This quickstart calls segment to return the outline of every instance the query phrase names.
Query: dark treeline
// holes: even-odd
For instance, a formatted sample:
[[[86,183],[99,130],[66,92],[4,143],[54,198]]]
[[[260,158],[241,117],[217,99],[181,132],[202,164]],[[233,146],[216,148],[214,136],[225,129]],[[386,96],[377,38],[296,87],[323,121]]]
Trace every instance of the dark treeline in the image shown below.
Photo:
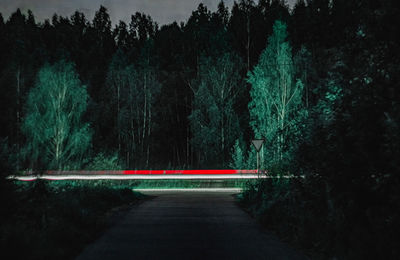
[[[309,111],[307,137],[304,141],[305,149],[319,153],[318,147],[309,147],[321,144],[324,135],[334,134],[337,138],[347,138],[339,132],[346,129],[334,129],[324,121],[321,127],[315,107],[328,104],[321,102],[330,92],[340,91],[344,98],[331,109],[339,116],[329,122],[338,127],[354,127],[354,138],[380,155],[372,157],[380,162],[382,139],[376,137],[368,139],[364,130],[380,132],[396,120],[395,104],[387,100],[394,100],[398,92],[390,83],[396,82],[398,53],[397,7],[394,1],[299,1],[291,12],[284,1],[261,1],[239,1],[229,10],[221,2],[215,12],[211,12],[201,3],[184,24],[173,23],[159,27],[147,14],[135,13],[128,24],[120,20],[113,28],[106,8],[100,7],[92,21],[88,21],[83,13],[76,12],[69,17],[55,16],[38,24],[31,10],[24,14],[17,10],[5,21],[0,15],[0,84],[2,89],[1,106],[1,136],[15,153],[14,166],[19,169],[27,166],[17,153],[25,146],[26,136],[21,131],[21,124],[25,116],[28,93],[35,83],[38,71],[45,64],[65,60],[74,63],[81,82],[87,87],[89,98],[84,120],[90,123],[92,138],[90,153],[93,157],[97,153],[117,154],[126,168],[171,166],[200,167],[226,167],[230,160],[233,143],[238,139],[243,149],[248,149],[248,144],[254,133],[249,124],[250,116],[248,110],[250,85],[246,80],[246,75],[256,65],[272,31],[272,24],[278,19],[288,24],[288,35],[296,65],[296,77],[301,78],[304,85],[304,104]],[[215,118],[211,115],[202,116],[200,107],[209,107],[211,100],[199,104],[199,95],[210,95],[201,91],[200,85],[213,75],[207,68],[220,68],[214,74],[221,75],[229,63],[230,71],[225,76],[232,87],[226,96],[236,95],[229,100],[219,97],[222,104],[228,104],[230,108],[216,105],[217,113],[222,114],[222,118]],[[203,119],[208,125],[205,133],[194,130]],[[228,132],[221,134],[219,125],[225,125]],[[311,154],[302,153],[306,160],[312,160]],[[232,116],[221,111],[232,110]],[[132,90],[128,85],[134,80]]]
[[[396,133],[394,129],[397,117],[396,98],[399,92],[393,85],[398,75],[398,50],[397,7],[394,1],[299,1],[291,12],[283,1],[239,1],[229,10],[222,2],[214,13],[201,3],[185,23],[164,25],[160,28],[149,16],[139,13],[132,15],[129,25],[121,21],[113,27],[106,8],[100,7],[92,21],[88,21],[83,13],[76,12],[70,17],[55,16],[38,24],[32,12],[23,15],[19,9],[6,20],[0,18],[1,69],[0,80],[2,91],[1,135],[16,152],[25,147],[26,135],[21,132],[23,120],[26,116],[28,95],[37,80],[38,71],[47,63],[52,64],[61,60],[73,63],[81,83],[86,86],[89,98],[83,120],[89,122],[92,133],[90,154],[117,153],[126,167],[149,166],[183,166],[202,167],[206,164],[216,167],[226,167],[231,157],[231,151],[235,140],[240,140],[243,149],[248,149],[249,140],[254,136],[248,106],[251,100],[248,74],[259,61],[261,52],[265,49],[275,21],[279,20],[286,24],[294,62],[295,77],[301,80],[304,86],[303,103],[308,113],[306,129],[298,143],[302,146],[301,158],[309,165],[313,158],[322,157],[321,150],[328,152],[324,143],[352,145],[351,149],[332,147],[333,152],[354,153],[360,165],[369,169],[362,155],[381,163],[384,168],[390,165],[382,157],[387,158],[387,149],[397,150],[392,147],[395,143],[388,135]],[[224,97],[211,92],[223,83],[229,86]],[[322,110],[332,110],[329,118],[320,119]],[[15,158],[18,168],[25,167],[23,160]],[[217,116],[209,112],[214,102]],[[365,151],[375,151],[375,156],[371,156]],[[205,128],[207,133],[196,130]],[[320,156],[312,156],[313,150]],[[213,133],[222,130],[227,133]]]
[[[313,169],[326,168],[335,173],[340,166],[345,172],[349,163],[370,171],[374,169],[393,169],[396,151],[398,112],[398,89],[394,85],[398,76],[398,7],[395,1],[329,1],[321,0],[299,1],[292,10],[282,1],[262,0],[258,2],[244,0],[235,3],[230,11],[221,1],[214,13],[201,3],[184,24],[173,23],[159,27],[147,14],[135,13],[128,24],[120,20],[113,28],[106,8],[100,7],[92,21],[87,20],[84,14],[77,11],[69,17],[55,16],[38,24],[31,10],[24,14],[18,9],[5,21],[0,15],[0,83],[2,91],[1,102],[1,136],[14,156],[11,161],[15,168],[20,169],[30,166],[20,153],[26,145],[28,135],[23,130],[23,122],[29,109],[28,94],[38,80],[38,71],[47,64],[53,64],[62,60],[73,64],[72,74],[76,71],[81,84],[85,86],[88,94],[87,105],[81,120],[89,123],[91,138],[87,157],[103,154],[116,154],[123,166],[130,168],[150,167],[226,167],[230,164],[235,141],[246,158],[250,139],[257,135],[271,141],[275,136],[257,130],[253,123],[254,115],[248,105],[252,101],[250,73],[261,60],[260,55],[267,45],[267,40],[272,34],[274,21],[279,20],[286,24],[291,55],[289,62],[293,63],[293,80],[301,80],[301,107],[306,115],[296,120],[297,130],[296,140],[284,141],[284,133],[278,134],[281,161],[284,149],[291,150],[291,157]],[[335,163],[329,168],[322,156]],[[330,153],[335,153],[334,161]]]
[[[100,7],[92,21],[87,20],[84,14],[77,11],[69,17],[63,17],[56,14],[49,20],[37,24],[31,10],[24,14],[17,10],[6,21],[0,16],[1,54],[0,82],[3,94],[1,99],[1,138],[7,138],[7,145],[16,153],[12,163],[17,169],[26,168],[29,164],[18,154],[25,145],[26,137],[20,129],[27,112],[28,93],[35,84],[38,72],[46,63],[52,64],[61,60],[72,62],[81,81],[87,88],[89,98],[84,120],[90,123],[92,134],[90,154],[94,156],[99,153],[113,154],[117,153],[124,166],[132,168],[178,166],[189,167],[227,167],[233,142],[239,136],[247,143],[253,135],[248,124],[249,117],[247,109],[249,87],[243,82],[247,72],[257,62],[259,54],[265,46],[267,37],[272,31],[272,23],[279,18],[287,21],[290,17],[288,7],[281,1],[262,1],[257,4],[252,1],[241,1],[233,6],[231,12],[221,3],[215,12],[211,12],[202,4],[194,11],[186,23],[165,25],[160,28],[147,14],[135,13],[128,24],[120,20],[113,28],[106,8]],[[229,81],[233,75],[236,86],[234,90],[239,98],[233,100],[231,106],[238,118],[233,133],[228,133],[222,151],[215,150],[216,155],[203,149],[215,149],[211,143],[221,141],[218,134],[209,136],[209,145],[204,147],[196,142],[189,118],[193,111],[194,98],[200,84],[201,76],[207,66],[217,66],[220,58],[225,56],[227,65],[234,59],[235,63],[231,69],[231,75],[225,75]],[[139,87],[133,95],[129,96],[127,84],[136,72],[136,84],[146,84],[147,80],[157,87]]]

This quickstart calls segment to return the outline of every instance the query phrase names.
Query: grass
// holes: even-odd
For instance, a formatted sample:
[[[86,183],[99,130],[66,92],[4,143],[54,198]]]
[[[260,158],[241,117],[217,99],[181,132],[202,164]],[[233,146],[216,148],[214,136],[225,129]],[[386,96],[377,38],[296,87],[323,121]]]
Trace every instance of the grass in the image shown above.
[[[242,180],[228,179],[226,180],[140,180],[134,188],[142,189],[151,188],[161,188],[165,189],[182,188],[243,188],[249,180]]]
[[[107,187],[113,189],[144,189],[148,188],[151,189],[158,188],[163,189],[186,188],[241,188],[246,187],[247,184],[254,183],[256,179],[236,179],[210,180],[200,179],[196,180],[184,179],[175,179],[133,180],[111,180],[66,180],[48,181],[48,186],[58,189],[68,187],[100,187]],[[16,182],[20,187],[29,186],[30,182],[22,182]]]
[[[36,181],[34,182],[3,183],[1,193],[1,203],[3,211],[1,215],[0,234],[0,244],[3,255],[7,255],[15,259],[72,259],[83,249],[85,245],[97,238],[108,225],[107,213],[114,208],[136,202],[145,197],[125,187],[111,187],[102,183],[64,182]]]

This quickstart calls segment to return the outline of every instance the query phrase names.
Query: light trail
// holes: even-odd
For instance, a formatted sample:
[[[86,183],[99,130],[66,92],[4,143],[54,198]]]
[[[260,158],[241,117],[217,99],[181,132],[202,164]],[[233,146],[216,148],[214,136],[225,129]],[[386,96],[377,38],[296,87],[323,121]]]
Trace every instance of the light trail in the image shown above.
[[[248,174],[242,175],[238,174],[220,175],[215,174],[205,175],[207,174],[201,175],[196,174],[192,175],[171,175],[173,174],[165,175],[144,175],[135,174],[131,175],[47,175],[17,176],[13,175],[6,177],[9,179],[24,181],[33,181],[38,179],[51,180],[101,180],[105,179],[116,180],[172,180],[176,179],[195,180],[220,179],[218,180],[231,179],[255,179],[278,178],[305,178],[304,175],[300,176],[289,175],[281,176],[273,176],[252,174]]]
[[[157,180],[180,179],[192,180],[209,179],[248,179],[267,178],[267,176],[249,175],[251,174],[241,175],[214,175],[216,174],[208,175],[146,175],[140,175],[134,174],[136,175],[50,175],[28,176],[17,176],[13,175],[6,178],[11,179],[25,181],[33,181],[37,179],[54,180],[99,180],[103,179],[120,180]]]
[[[230,192],[228,193],[235,192],[240,192],[244,189],[238,188],[181,188],[161,189],[146,189],[140,188],[138,189],[132,189],[133,191],[144,192],[142,193],[151,192],[149,193],[156,192]]]
[[[220,170],[222,169],[213,169],[209,170],[112,170],[90,171],[78,170],[74,171],[54,170],[44,171],[43,174],[54,175],[220,175],[243,174],[256,174],[259,172],[256,170],[246,170],[226,169]],[[35,173],[31,171],[27,171],[24,173],[28,175]]]

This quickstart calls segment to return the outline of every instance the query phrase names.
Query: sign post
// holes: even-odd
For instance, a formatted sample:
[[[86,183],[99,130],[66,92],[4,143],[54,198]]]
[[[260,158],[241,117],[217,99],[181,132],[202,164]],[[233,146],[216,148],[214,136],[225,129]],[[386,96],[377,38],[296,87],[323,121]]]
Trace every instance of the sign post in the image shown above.
[[[259,178],[259,165],[260,163],[259,152],[264,142],[264,139],[254,139],[253,138],[252,143],[255,148],[257,152],[257,172]]]

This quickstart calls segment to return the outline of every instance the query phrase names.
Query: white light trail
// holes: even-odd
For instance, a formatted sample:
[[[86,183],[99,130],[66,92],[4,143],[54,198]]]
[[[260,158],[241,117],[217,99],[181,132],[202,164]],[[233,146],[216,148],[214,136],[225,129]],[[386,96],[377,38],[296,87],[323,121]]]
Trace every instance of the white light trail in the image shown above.
[[[148,189],[142,188],[138,188],[140,189],[131,189],[134,191],[146,193],[147,192],[224,192],[237,193],[242,191],[242,189],[240,188],[170,188],[172,189],[164,188],[157,189],[155,188]]]
[[[6,177],[9,179],[24,181],[33,181],[37,179],[52,180],[101,180],[105,179],[116,180],[169,180],[184,179],[188,180],[215,179],[219,180],[228,179],[254,179],[277,178],[304,178],[304,175],[300,176],[289,175],[281,176],[274,176],[251,174],[224,174],[218,175],[214,174],[206,175],[150,175],[145,175],[49,175],[27,176],[17,176],[13,175]]]
[[[231,174],[227,175],[226,174],[220,175],[210,174],[212,175],[50,175],[28,176],[8,176],[7,179],[12,179],[24,181],[32,181],[37,179],[56,180],[99,180],[103,179],[124,180],[156,180],[179,179],[186,179],[190,180],[205,179],[255,179],[259,178],[258,176],[253,174],[239,175],[235,175]],[[268,176],[260,176],[260,178],[265,178]]]

